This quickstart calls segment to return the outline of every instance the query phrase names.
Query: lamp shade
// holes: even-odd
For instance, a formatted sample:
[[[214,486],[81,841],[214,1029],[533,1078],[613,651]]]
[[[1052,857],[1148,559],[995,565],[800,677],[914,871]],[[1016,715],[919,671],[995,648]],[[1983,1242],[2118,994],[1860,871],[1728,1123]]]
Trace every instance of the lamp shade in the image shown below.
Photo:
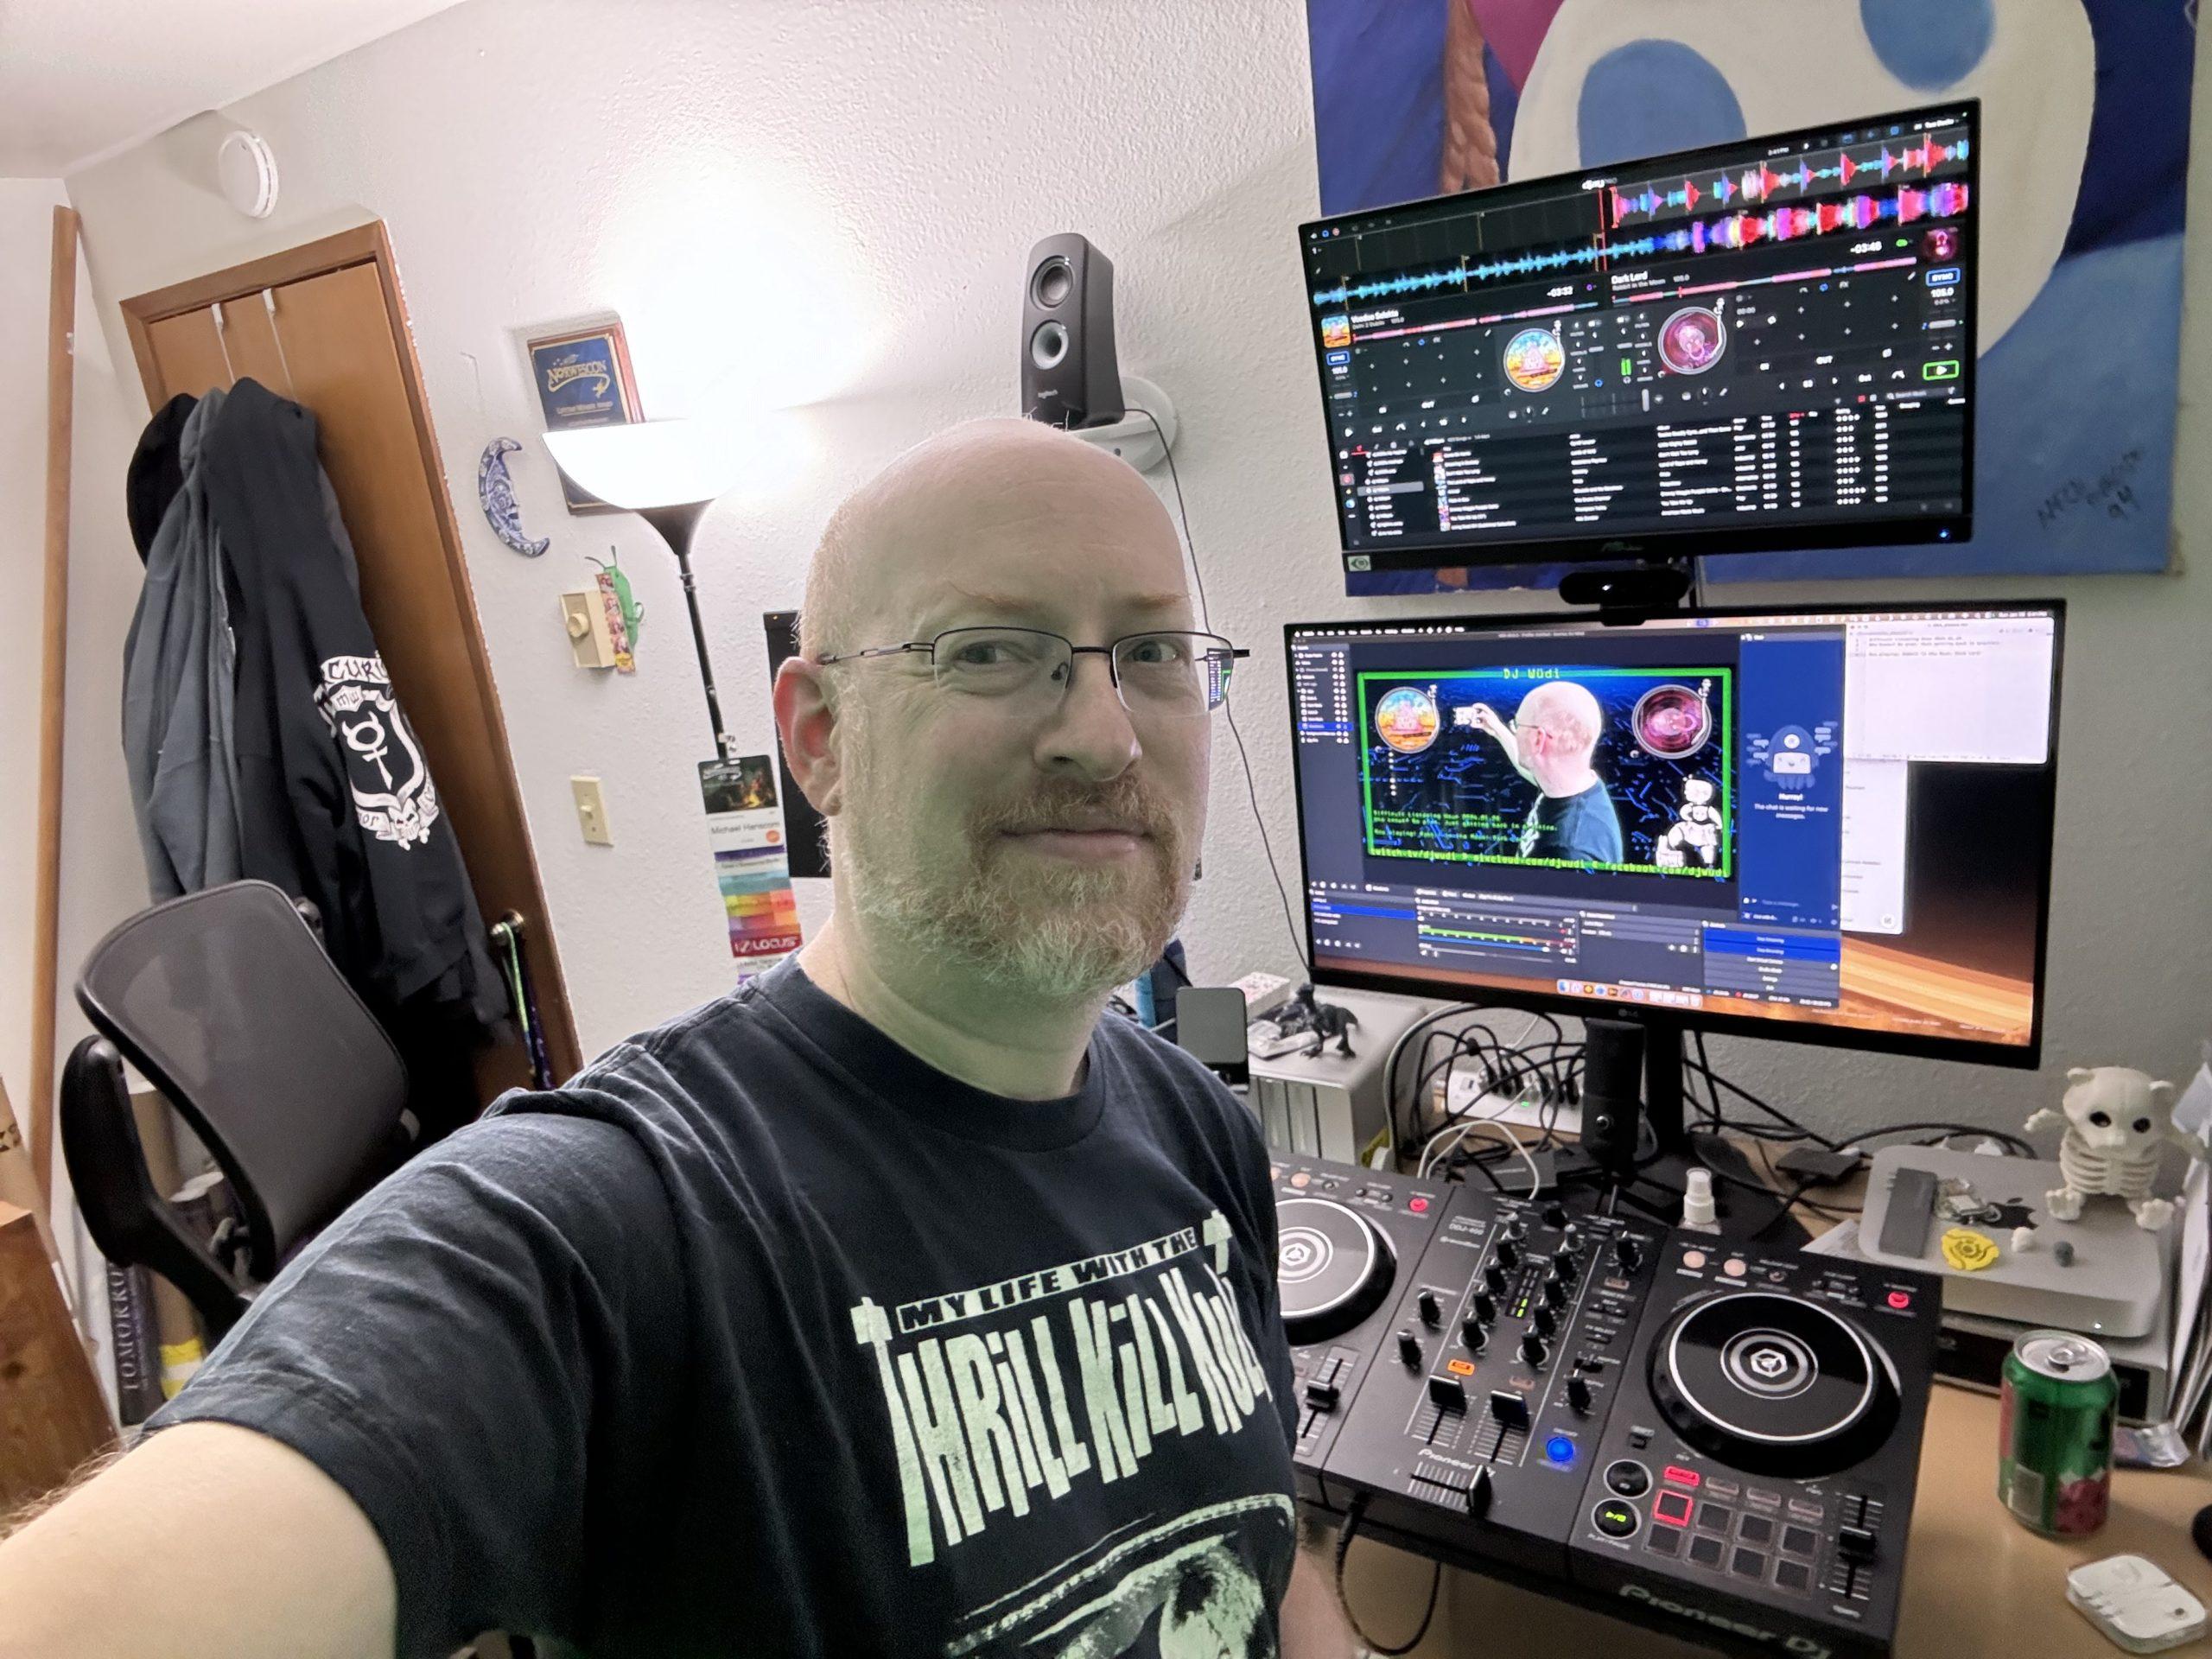
[[[556,465],[582,489],[617,508],[635,511],[709,501],[728,491],[741,477],[745,459],[738,436],[711,423],[689,419],[670,419],[545,432],[543,438]]]

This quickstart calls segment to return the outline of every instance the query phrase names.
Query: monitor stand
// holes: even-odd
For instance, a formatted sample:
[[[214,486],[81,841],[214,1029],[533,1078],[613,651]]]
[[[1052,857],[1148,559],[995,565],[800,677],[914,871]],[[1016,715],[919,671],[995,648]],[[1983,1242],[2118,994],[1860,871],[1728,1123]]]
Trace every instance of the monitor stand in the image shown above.
[[[1688,556],[1648,557],[1633,565],[1593,567],[1573,570],[1562,577],[1558,587],[1561,597],[1568,605],[1595,607],[1599,622],[1607,626],[1632,626],[1678,610],[1692,585],[1692,567]]]
[[[1777,1192],[1773,1205],[1745,1186],[1767,1187],[1767,1184],[1735,1146],[1712,1136],[1693,1146],[1686,1110],[1685,1051],[1686,1022],[1661,1016],[1640,1017],[1643,1044],[1642,1116],[1651,1133],[1651,1150],[1642,1153],[1630,1169],[1609,1169],[1588,1158],[1563,1160],[1561,1179],[1593,1183],[1604,1195],[1608,1208],[1628,1207],[1669,1225],[1679,1223],[1688,1172],[1696,1166],[1713,1172],[1716,1205],[1724,1236],[1740,1239],[1756,1235],[1762,1243],[1796,1247],[1810,1236],[1792,1217],[1777,1215],[1783,1193]]]

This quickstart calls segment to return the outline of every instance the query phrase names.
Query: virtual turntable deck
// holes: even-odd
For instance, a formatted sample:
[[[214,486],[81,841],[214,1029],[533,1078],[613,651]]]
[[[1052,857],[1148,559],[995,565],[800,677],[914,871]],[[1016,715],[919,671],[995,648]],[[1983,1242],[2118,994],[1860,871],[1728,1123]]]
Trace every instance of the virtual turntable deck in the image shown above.
[[[1276,1163],[1284,1311],[1303,1400],[1297,1455],[1302,1497],[1338,1513],[1359,1506],[1361,1530],[1721,1647],[1808,1655],[1886,1652],[1894,1626],[1940,1308],[1935,1281],[1911,1271],[1751,1248],[1550,1204],[1287,1158]]]

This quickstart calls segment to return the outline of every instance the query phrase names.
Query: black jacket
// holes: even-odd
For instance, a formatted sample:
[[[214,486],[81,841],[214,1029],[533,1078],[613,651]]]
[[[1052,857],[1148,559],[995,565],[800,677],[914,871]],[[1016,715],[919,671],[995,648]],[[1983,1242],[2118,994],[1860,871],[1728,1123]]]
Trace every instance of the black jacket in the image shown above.
[[[432,1133],[474,1111],[465,1051],[503,1019],[505,993],[486,952],[484,928],[455,836],[415,734],[401,710],[327,514],[313,414],[247,378],[235,384],[207,438],[203,470],[238,600],[232,616],[237,649],[235,728],[245,875],[268,880],[320,907],[329,954],[397,1038],[418,1085],[417,1113]]]

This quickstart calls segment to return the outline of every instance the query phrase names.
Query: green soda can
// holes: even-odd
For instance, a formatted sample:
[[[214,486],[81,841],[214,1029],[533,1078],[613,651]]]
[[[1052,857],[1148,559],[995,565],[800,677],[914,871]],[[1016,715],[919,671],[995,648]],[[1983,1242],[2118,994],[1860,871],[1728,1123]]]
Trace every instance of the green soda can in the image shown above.
[[[2027,1528],[2050,1536],[2080,1536],[2094,1532],[2104,1523],[2108,1511],[2117,1388],[2108,1353],[2093,1339],[2045,1329],[2020,1337],[2002,1367],[1998,1487],[2000,1502]]]

